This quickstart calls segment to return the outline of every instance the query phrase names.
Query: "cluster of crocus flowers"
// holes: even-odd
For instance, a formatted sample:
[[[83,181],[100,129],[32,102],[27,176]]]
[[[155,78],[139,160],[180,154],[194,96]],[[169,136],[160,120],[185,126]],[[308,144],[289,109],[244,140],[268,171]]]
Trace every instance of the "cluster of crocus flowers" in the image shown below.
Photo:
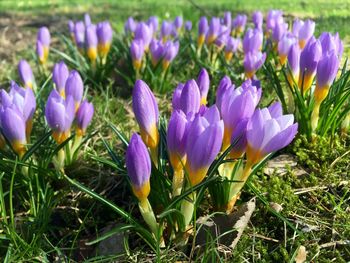
[[[36,106],[36,101],[32,89],[28,88],[23,88],[12,81],[10,91],[7,93],[3,88],[0,92],[0,127],[2,135],[0,135],[0,149],[3,149],[6,145],[6,141],[7,141],[15,153],[21,158],[25,154],[27,143],[29,143],[33,122],[32,122]]]
[[[179,49],[179,43],[177,40],[178,35],[183,26],[183,22],[182,17],[176,17],[173,22],[167,21],[163,21],[158,33],[159,23],[157,17],[151,16],[146,23],[142,21],[136,22],[131,16],[127,20],[124,27],[126,35],[132,38],[130,45],[130,52],[133,66],[136,72],[139,72],[142,68],[148,54],[154,68],[160,63],[162,64],[163,71],[167,70],[171,62],[174,60],[178,53]]]
[[[70,73],[64,62],[60,62],[54,65],[53,74],[54,87],[49,96],[45,108],[45,115],[48,126],[52,129],[52,136],[57,144],[61,144],[70,137],[72,128],[75,127],[75,140],[72,146],[70,144],[71,151],[74,153],[80,143],[82,138],[85,133],[88,126],[92,119],[94,111],[93,105],[86,100],[83,100],[84,85],[79,73],[73,69]],[[63,168],[65,155],[62,148],[59,153],[58,160],[55,167],[60,170]]]
[[[38,32],[37,34],[36,47],[36,51],[38,58],[38,62],[39,60],[40,64],[45,65],[47,61],[49,55],[49,51],[51,39],[50,33],[47,27],[41,27]]]
[[[112,42],[113,36],[113,29],[108,21],[103,21],[96,24],[93,24],[89,15],[85,13],[84,21],[76,21],[78,22],[69,21],[68,25],[71,36],[74,42],[82,54],[85,54],[92,64],[96,64],[95,63],[98,57],[101,59],[102,64],[105,64],[107,56],[110,50]]]

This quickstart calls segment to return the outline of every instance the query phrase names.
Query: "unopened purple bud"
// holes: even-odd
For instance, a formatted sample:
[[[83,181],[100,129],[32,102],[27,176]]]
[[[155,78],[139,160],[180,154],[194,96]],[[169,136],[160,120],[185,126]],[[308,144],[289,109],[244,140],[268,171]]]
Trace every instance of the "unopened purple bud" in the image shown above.
[[[173,27],[172,23],[168,21],[163,20],[165,21],[162,22],[161,29],[161,36],[164,40],[165,39],[172,33]]]
[[[255,74],[256,71],[264,64],[266,57],[266,53],[261,53],[260,51],[258,52],[252,53],[250,52],[246,54],[245,55],[244,62],[244,66],[246,75],[248,78],[252,78]]]
[[[216,105],[220,112],[221,112],[222,104],[223,97],[226,91],[232,87],[232,83],[230,78],[228,76],[224,76],[221,80],[218,86],[216,94]]]
[[[85,13],[84,16],[84,22],[86,27],[90,26],[92,24],[90,15],[87,13]]]
[[[233,21],[232,24],[233,29],[237,30],[238,33],[243,32],[246,24],[247,18],[247,16],[243,14],[238,14]]]
[[[94,25],[90,25],[86,27],[85,35],[86,43],[85,42],[88,53],[89,58],[89,49],[91,50],[95,50],[97,57],[97,50],[98,40],[96,32],[96,26]]]
[[[255,27],[256,28],[262,30],[263,20],[263,16],[262,12],[258,11],[255,11],[252,16],[253,23]]]
[[[152,17],[149,17],[147,24],[148,24],[151,29],[151,30],[153,33],[154,36],[156,32],[157,32],[158,28],[158,23],[159,25],[158,18],[159,17],[154,16],[150,16]]]
[[[42,45],[46,48],[48,48],[50,46],[51,38],[50,33],[47,27],[41,27],[38,32],[37,37],[37,41],[40,41]]]
[[[231,12],[227,11],[224,14],[223,20],[223,24],[228,28],[231,29],[232,23],[232,17]]]
[[[68,67],[66,65],[63,61],[60,62],[55,64],[53,69],[52,76],[53,82],[55,83],[55,87],[60,94],[61,96],[65,95],[65,87],[67,79],[68,79],[69,73]]]
[[[155,39],[154,38],[151,42],[150,47],[150,51],[152,58],[152,63],[155,67],[157,65],[160,60],[161,60],[164,55],[164,47],[161,41],[159,41]]]
[[[34,80],[34,78],[32,70],[29,64],[26,60],[20,60],[19,64],[18,65],[18,72],[21,80],[25,87],[33,88]]]
[[[226,44],[225,48],[225,52],[229,52],[236,53],[241,42],[239,38],[237,38],[229,37]]]
[[[286,32],[287,32],[288,28],[288,24],[283,22],[283,23],[276,24],[273,30],[272,35],[273,40],[277,43],[279,42],[279,41]]]
[[[266,27],[268,31],[273,31],[276,25],[282,23],[283,23],[283,12],[280,10],[270,10],[268,13],[266,21]]]
[[[249,28],[245,34],[243,40],[243,49],[244,53],[252,52],[256,52],[260,50],[261,50],[263,42],[263,34],[261,30],[259,29],[251,29]]]
[[[281,64],[284,65],[287,59],[288,54],[291,47],[295,42],[296,44],[296,39],[292,34],[288,33],[286,33],[280,40],[278,43],[278,52],[280,59]]]
[[[299,38],[299,34],[300,30],[303,26],[304,25],[304,21],[297,18],[296,18],[293,23],[292,30],[292,34],[297,38]]]
[[[207,97],[210,85],[210,82],[209,75],[205,68],[202,68],[198,76],[197,80],[197,84],[199,88],[201,99],[201,103],[202,105],[206,105],[207,101]]]
[[[131,42],[130,49],[131,56],[134,63],[136,62],[140,62],[141,64],[142,57],[143,59],[145,48],[144,50],[144,45],[142,40],[136,40],[136,39]]]
[[[198,25],[198,34],[201,35],[206,35],[207,32],[209,27],[208,25],[208,21],[206,17],[205,18],[204,16],[200,18]]]
[[[126,34],[130,33],[134,33],[136,29],[137,25],[137,21],[136,23],[133,17],[129,17],[126,21],[124,26],[124,30]]]
[[[220,19],[216,17],[212,17],[211,22],[210,20],[209,28],[207,32],[206,39],[207,44],[210,44],[214,42],[218,36],[220,32],[221,25],[220,23]]]
[[[312,36],[313,36],[315,28],[315,22],[311,20],[306,20],[301,28],[300,27],[299,34],[299,44],[301,48],[305,48],[304,47]]]
[[[85,44],[85,27],[84,22],[80,21],[79,21],[75,23],[74,36],[76,44],[79,48],[84,48]]]
[[[175,110],[181,110],[181,97],[182,91],[184,87],[184,84],[180,83],[179,83],[175,89],[173,94],[172,101],[172,108]]]
[[[321,89],[324,88],[329,88],[333,82],[335,78],[339,68],[339,60],[335,52],[331,52],[333,53],[328,53],[324,55],[323,56],[318,63],[317,67],[316,80],[316,86]]]
[[[74,22],[71,20],[69,20],[68,23],[69,32],[72,34],[74,34],[74,30],[75,26]]]
[[[174,42],[170,41],[167,41],[164,47],[164,60],[168,62],[171,62],[175,58],[178,53],[179,49],[179,43],[178,41]]]
[[[192,113],[196,113],[199,111],[201,98],[199,88],[195,80],[192,79],[187,81],[182,90],[180,100],[180,108],[185,114],[186,115],[192,112]]]
[[[188,21],[185,22],[185,30],[187,31],[191,31],[192,27],[192,22],[188,20]]]
[[[296,43],[292,45],[288,53],[288,64],[295,79],[297,81],[299,77],[300,65],[300,58],[301,50],[298,43]]]
[[[92,103],[90,103],[86,100],[84,100],[79,107],[79,108],[76,114],[76,122],[78,130],[77,129],[78,135],[84,135],[86,130],[92,119],[94,112],[94,108]]]
[[[300,88],[304,77],[304,90],[307,90],[311,85],[312,84],[312,80],[316,72],[318,62],[321,58],[322,54],[322,47],[320,42],[313,37],[309,40],[309,42],[308,43],[302,51],[300,57],[300,67],[299,84]]]
[[[105,21],[98,23],[96,27],[96,31],[98,39],[98,44],[101,45],[110,45],[111,41],[112,43],[113,34],[113,30],[109,22],[110,21]]]
[[[70,95],[72,97],[75,103],[75,109],[77,110],[79,106],[83,96],[84,89],[84,85],[80,75],[77,71],[73,70],[74,71],[71,71],[66,81],[65,88],[65,94],[67,99]]]
[[[173,23],[175,28],[178,30],[182,27],[183,23],[183,18],[181,16],[177,16],[174,21]]]
[[[152,39],[152,33],[150,29],[147,24],[143,23],[145,22],[141,22],[137,25],[135,33],[135,40],[142,40],[142,41],[144,44],[145,49],[147,50]]]

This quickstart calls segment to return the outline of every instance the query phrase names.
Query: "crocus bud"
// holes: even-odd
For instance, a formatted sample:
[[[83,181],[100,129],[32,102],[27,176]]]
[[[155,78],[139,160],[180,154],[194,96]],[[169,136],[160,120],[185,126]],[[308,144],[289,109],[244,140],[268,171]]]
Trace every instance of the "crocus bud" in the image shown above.
[[[223,24],[228,28],[231,29],[232,23],[232,17],[231,12],[227,11],[224,14],[223,20]]]
[[[142,65],[142,59],[144,55],[145,50],[144,49],[144,45],[142,41],[143,40],[135,40],[137,39],[133,40],[130,47],[130,51],[133,65],[136,71],[140,70],[140,69]]]
[[[84,89],[84,85],[80,75],[77,71],[73,70],[74,71],[71,71],[66,81],[65,88],[65,95],[67,99],[70,95],[72,97],[75,105],[75,111],[77,111],[80,105],[83,95]]]
[[[276,24],[274,28],[273,29],[272,34],[272,38],[274,42],[274,43],[278,43],[284,34],[287,32],[288,28],[288,24],[283,22],[281,23]]]
[[[50,127],[53,131],[52,135],[56,142],[60,144],[66,140],[70,135],[70,131],[75,115],[75,110],[74,101],[72,96],[67,96],[67,98],[63,99],[56,90],[52,90],[47,101],[45,109],[45,114],[47,122]]]
[[[160,35],[161,37],[163,42],[165,43],[167,39],[170,35],[172,31],[173,27],[172,23],[168,21],[163,20],[165,21],[162,22]]]
[[[316,80],[316,88],[314,92],[314,95],[316,103],[320,103],[325,99],[328,94],[329,89],[335,78],[339,68],[339,60],[335,52],[331,52],[333,53],[323,55],[323,56],[318,63],[317,67]]]
[[[164,46],[161,41],[155,40],[157,39],[152,39],[151,43],[150,44],[150,49],[152,64],[154,66],[156,66],[163,57],[164,55]]]
[[[209,26],[208,27],[208,22],[207,18],[203,16],[203,17],[200,18],[198,25],[198,40],[197,38],[198,46],[200,47],[202,46],[205,40],[205,37],[207,33]]]
[[[249,52],[257,52],[261,50],[262,49],[263,39],[263,34],[261,30],[257,29],[253,29],[249,28],[245,34],[243,40],[243,50],[245,54]]]
[[[231,140],[232,134],[237,128],[238,123],[242,120],[249,119],[253,114],[256,107],[259,102],[261,95],[261,90],[252,85],[250,79],[249,81],[244,82],[241,87],[235,89],[232,87],[224,93],[221,108],[221,113],[224,123],[225,130],[224,133],[223,150],[225,150],[229,147]]]
[[[279,58],[281,65],[284,65],[286,62],[288,55],[289,51],[291,47],[296,41],[295,37],[291,34],[289,33],[285,33],[278,43],[278,52]]]
[[[141,22],[137,25],[135,33],[135,40],[140,40],[143,42],[145,50],[148,51],[149,45],[152,39],[152,33],[150,29],[146,23]]]
[[[177,16],[174,21],[173,24],[176,30],[179,31],[181,28],[183,24],[183,18],[181,16]]]
[[[185,22],[185,30],[187,31],[191,31],[192,27],[192,22],[188,20],[188,21]]]
[[[322,55],[322,47],[319,41],[312,37],[309,41],[308,43],[302,51],[300,57],[300,69],[298,85],[301,90],[306,91],[311,87],[316,71],[318,62],[320,59]]]
[[[259,162],[268,154],[279,150],[287,146],[293,139],[297,132],[298,126],[297,122],[293,124],[294,120],[294,116],[292,114],[286,115],[273,115],[269,108],[265,108],[261,109],[257,109],[247,124],[247,166],[251,166]]]
[[[313,36],[315,28],[315,22],[311,20],[306,20],[301,28],[300,27],[299,34],[299,44],[301,49],[303,49],[308,42],[311,37]]]
[[[206,41],[207,45],[209,45],[213,43],[215,41],[219,34],[220,28],[220,19],[216,17],[212,17],[211,21],[210,22],[208,30],[206,36]]]
[[[18,65],[18,72],[21,80],[25,87],[27,87],[31,89],[33,88],[34,80],[34,78],[32,70],[29,64],[26,60],[20,60],[19,64]]]
[[[287,74],[288,80],[288,81],[292,87],[294,82],[298,83],[300,68],[300,58],[301,50],[298,43],[294,43],[291,47],[288,53],[288,64],[290,68],[291,72]]]
[[[85,24],[81,21],[77,21],[79,22],[76,22],[74,31],[75,41],[76,44],[80,52],[82,53],[84,49],[85,43]]]
[[[147,22],[147,23],[150,28],[152,32],[152,35],[155,35],[158,29],[158,17],[154,16],[150,16]]]
[[[236,34],[239,34],[243,32],[246,24],[247,18],[247,16],[243,14],[238,14],[235,18],[232,23],[232,28],[235,30]]]
[[[266,28],[268,32],[272,32],[277,24],[279,24],[283,22],[283,12],[280,10],[270,10],[267,15],[266,22]]]
[[[192,112],[192,113],[196,113],[199,111],[201,98],[199,88],[195,80],[191,79],[193,80],[188,80],[182,89],[181,95],[180,98],[180,109],[187,115]]]
[[[113,30],[109,22],[108,21],[104,21],[97,24],[96,30],[98,41],[98,52],[100,57],[102,58],[106,58],[109,52],[111,46],[113,35]]]
[[[222,113],[221,112],[223,97],[226,91],[230,88],[231,88],[232,84],[231,80],[228,76],[224,76],[221,80],[218,86],[216,94],[216,101],[215,103],[220,113]]]
[[[38,59],[40,64],[45,64],[46,62],[45,54],[43,45],[42,44],[40,41],[37,41],[36,44],[36,53],[38,57]]]
[[[186,131],[187,123],[186,115],[182,111],[176,110],[172,114],[169,123],[167,133],[167,144],[169,155],[170,162],[174,170],[182,169],[186,162],[186,143],[187,135]]]
[[[229,37],[230,33],[229,29],[224,25],[221,25],[220,28],[219,33],[217,37],[214,42],[215,46],[217,47],[217,51],[216,52],[220,51],[226,44]]]
[[[94,108],[92,103],[90,103],[86,100],[84,100],[81,104],[76,114],[76,121],[77,127],[76,131],[78,136],[82,136],[85,134],[86,130],[92,119],[94,112]]]
[[[237,51],[240,44],[240,39],[238,38],[228,37],[227,42],[225,48],[225,58],[228,63],[232,58],[232,57],[236,52]]]
[[[266,53],[262,53],[259,51],[254,53],[248,52],[250,53],[245,54],[244,63],[245,73],[247,77],[248,78],[252,78],[255,74],[258,69],[264,64],[266,57]]]
[[[252,19],[254,25],[256,29],[258,29],[262,30],[263,20],[263,16],[262,12],[258,11],[254,11],[256,12],[253,12]]]
[[[157,148],[159,141],[159,134],[157,126],[158,126],[159,115],[158,106],[154,96],[152,92],[146,83],[141,80],[137,80],[134,87],[132,98],[132,105],[135,117],[140,127],[141,136],[146,145],[152,149]]]
[[[75,29],[75,25],[73,21],[71,20],[69,20],[68,23],[68,27],[70,34],[71,38],[75,43],[74,31]]]
[[[339,35],[338,31],[336,34],[335,32],[334,38],[336,45],[336,51],[338,52],[336,52],[339,58],[341,58],[343,53],[344,49],[343,43],[339,36]]]
[[[136,23],[133,17],[129,17],[126,21],[124,26],[124,30],[126,34],[133,34],[135,32],[137,24],[137,21]]]
[[[201,116],[198,113],[189,126],[188,130],[186,152],[187,154],[186,169],[189,179],[191,186],[194,186],[200,183],[204,178],[210,166],[215,159],[221,148],[223,136],[223,131],[224,129],[222,120],[217,121],[213,123],[209,123],[206,118]]]
[[[175,89],[173,94],[172,101],[172,106],[173,110],[181,110],[181,105],[180,100],[181,102],[181,97],[182,91],[184,87],[184,85],[183,83],[179,83]]]
[[[43,50],[43,62],[44,64],[47,60],[49,53],[49,48],[51,40],[50,32],[49,31],[47,27],[41,27],[38,32],[37,37],[37,42],[39,42],[42,44]]]
[[[202,68],[199,74],[197,79],[197,83],[199,88],[201,99],[201,105],[206,105],[207,103],[207,97],[209,89],[210,83],[209,75],[205,68]]]
[[[299,34],[300,30],[303,26],[304,25],[304,21],[297,18],[296,18],[293,23],[292,29],[292,33],[295,37],[299,39]]]
[[[320,35],[319,40],[322,46],[322,53],[323,55],[335,52],[338,56],[338,49],[335,37],[333,37],[331,33],[327,32],[324,32]]]
[[[84,16],[84,22],[86,27],[90,26],[92,23],[91,22],[91,18],[89,14],[87,13],[85,13]]]
[[[65,89],[67,78],[68,80],[69,72],[68,68],[66,65],[63,61],[60,62],[55,64],[53,69],[52,76],[53,82],[55,83],[55,87],[56,89],[62,97],[65,97]]]
[[[134,133],[131,138],[129,145],[127,149],[125,158],[126,162],[126,166],[128,174],[132,187],[133,192],[140,202],[141,201],[146,200],[150,192],[150,184],[151,166],[151,162],[149,154],[147,149],[144,143],[138,134]]]
[[[86,53],[91,62],[93,62],[96,60],[97,56],[97,51],[98,41],[96,31],[96,26],[94,25],[90,25],[86,27],[85,35],[86,43]]]
[[[179,42],[177,41],[175,42],[171,41],[167,41],[164,47],[163,60],[163,65],[162,63],[163,69],[164,70],[166,70],[174,59],[178,53],[179,49]]]
[[[1,111],[1,126],[3,134],[10,143],[13,150],[21,157],[23,156],[26,150],[25,146],[27,142],[26,139],[26,127],[25,122],[23,118],[16,109],[12,107],[8,107]]]

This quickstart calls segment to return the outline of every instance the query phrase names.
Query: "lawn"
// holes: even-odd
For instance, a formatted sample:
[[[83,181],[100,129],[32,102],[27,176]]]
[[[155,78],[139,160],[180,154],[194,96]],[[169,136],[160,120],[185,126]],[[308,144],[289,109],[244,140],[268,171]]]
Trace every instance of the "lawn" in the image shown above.
[[[33,69],[36,83],[34,87],[37,111],[32,117],[33,129],[22,153],[5,133],[5,120],[0,119],[0,260],[7,262],[270,262],[350,262],[350,176],[349,131],[341,125],[350,110],[350,72],[346,64],[349,49],[350,31],[347,23],[350,17],[350,0],[328,1],[323,0],[307,1],[248,0],[234,1],[151,0],[133,1],[32,0],[28,1],[0,1],[0,87],[9,90],[10,79],[21,83],[16,65],[25,58]],[[315,37],[323,32],[338,33],[344,44],[344,53],[340,59],[339,71],[328,95],[320,104],[318,123],[313,127],[316,83],[308,90],[295,88],[305,83],[289,82],[290,67],[280,65],[277,51],[265,35],[262,51],[267,53],[266,61],[254,74],[261,82],[262,91],[261,100],[255,87],[251,92],[260,98],[254,107],[264,108],[280,100],[284,114],[293,113],[295,117],[288,126],[297,120],[299,132],[291,143],[262,155],[261,151],[253,155],[262,157],[249,159],[248,148],[236,158],[231,155],[241,138],[229,139],[227,148],[221,145],[198,183],[192,184],[190,164],[182,170],[183,188],[177,197],[174,193],[174,179],[177,172],[171,156],[167,128],[175,106],[173,93],[178,84],[197,78],[202,67],[208,71],[210,79],[207,105],[217,105],[219,82],[227,75],[238,88],[249,75],[242,62],[246,55],[240,50],[230,63],[226,58],[223,50],[205,46],[201,52],[197,48],[197,23],[201,16],[221,16],[229,10],[234,18],[238,14],[247,14],[250,22],[252,12],[258,10],[266,13],[271,9],[283,9],[285,21],[291,26],[294,18],[315,20]],[[180,50],[168,68],[159,62],[152,66],[151,59],[143,57],[139,69],[129,50],[133,36],[124,34],[124,23],[130,15],[138,21],[146,21],[149,16],[158,16],[160,21],[181,16],[193,24],[192,33],[182,30],[179,40]],[[82,106],[81,98],[74,114],[74,132],[57,137],[55,125],[51,125],[45,108],[54,88],[52,68],[61,59],[72,69],[77,69],[84,83],[81,95],[94,105],[94,117],[86,131],[79,126],[79,110]],[[108,55],[104,59],[100,52],[95,63],[70,40],[67,20],[82,20],[85,13],[89,13],[93,22],[108,20],[113,27],[114,37]],[[151,88],[161,116],[155,123],[159,141],[153,148],[151,135],[144,137],[145,132],[133,103],[136,79],[143,79]],[[146,200],[139,197],[144,189],[136,190],[126,158],[126,151],[134,133],[141,133],[133,161],[138,164],[142,158],[150,159],[150,165],[142,164],[142,171],[153,170],[150,182],[151,192]],[[35,49],[37,31],[40,26],[47,26],[51,34],[50,54],[47,62],[40,63]],[[193,145],[201,154],[216,147],[209,139]],[[148,121],[154,117],[152,99],[145,95],[149,102],[143,115]],[[218,237],[207,218],[212,217],[223,237]],[[68,98],[57,93],[60,102],[67,108]],[[219,127],[216,117],[205,117]],[[222,105],[218,112],[226,125]],[[236,185],[242,185],[232,197],[231,193]],[[231,169],[231,177],[225,177],[226,169]],[[193,210],[187,223],[186,217],[189,209]],[[195,142],[200,140],[200,135],[191,137]],[[187,159],[190,154],[192,147],[187,146]],[[242,179],[246,169],[250,178]],[[285,133],[280,143],[290,138]],[[0,105],[5,105],[5,99],[0,97]],[[232,107],[230,115],[239,114]],[[191,113],[184,111],[189,122]],[[269,125],[260,134],[268,133]],[[6,146],[2,148],[2,137]]]

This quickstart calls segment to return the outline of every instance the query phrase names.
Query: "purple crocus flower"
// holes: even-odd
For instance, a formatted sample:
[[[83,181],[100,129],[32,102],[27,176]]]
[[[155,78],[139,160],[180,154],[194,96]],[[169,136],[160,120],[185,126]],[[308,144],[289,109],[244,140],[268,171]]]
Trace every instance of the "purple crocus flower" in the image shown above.
[[[278,48],[278,53],[281,65],[284,65],[286,62],[289,51],[292,45],[296,42],[296,38],[290,33],[289,32],[285,34],[284,34],[282,38],[279,40],[277,50]]]
[[[316,103],[320,103],[325,99],[328,94],[329,89],[335,78],[337,74],[339,67],[339,61],[338,57],[335,52],[331,52],[333,53],[328,53],[322,56],[322,57],[318,63],[317,67],[316,80],[316,88],[314,92],[314,95]]]
[[[170,35],[173,29],[173,24],[171,22],[163,20],[165,21],[162,22],[160,35],[161,37],[163,42],[165,42]]]
[[[138,134],[134,133],[131,138],[129,145],[127,149],[125,158],[128,175],[132,186],[133,192],[140,202],[146,200],[150,192],[150,184],[151,166],[151,162],[149,154],[147,148],[142,140]]]
[[[232,23],[232,16],[231,12],[227,11],[224,14],[223,20],[223,24],[228,28],[231,29]]]
[[[238,125],[242,120],[246,120],[250,118],[253,114],[256,107],[260,100],[261,96],[261,90],[254,86],[252,84],[250,80],[248,80],[242,84],[242,86],[235,89],[234,87],[229,88],[223,95],[223,98],[221,108],[221,113],[224,123],[225,128],[224,133],[223,150],[225,150],[229,147],[231,140],[233,132],[236,132]]]
[[[60,62],[55,64],[53,69],[52,76],[53,82],[55,83],[55,87],[56,89],[62,97],[65,97],[65,87],[67,79],[68,79],[69,73],[68,67],[66,65],[63,61]]]
[[[52,135],[56,142],[60,144],[68,138],[70,134],[70,130],[75,116],[75,111],[74,100],[72,96],[69,96],[64,99],[60,96],[58,92],[54,89],[50,93],[45,109],[45,114],[47,122],[50,127],[53,131]]]
[[[183,24],[183,18],[181,16],[177,16],[174,21],[173,24],[176,30],[179,31],[181,28]]]
[[[130,50],[132,61],[134,67],[136,71],[140,70],[140,69],[142,65],[142,59],[144,55],[145,49],[144,45],[142,40],[138,40],[136,39],[132,41],[130,46]]]
[[[200,18],[198,25],[198,37],[197,42],[199,47],[201,47],[203,44],[205,40],[205,37],[207,33],[209,26],[208,27],[208,22],[207,18],[203,16],[203,17]]]
[[[41,27],[38,32],[37,35],[37,41],[40,41],[44,48],[48,50],[46,51],[47,53],[50,45],[51,39],[50,33],[47,27]]]
[[[77,134],[78,136],[82,136],[85,134],[86,130],[92,119],[94,112],[94,108],[92,103],[90,103],[86,100],[84,100],[79,107],[79,108],[76,114]]]
[[[74,34],[74,36],[75,42],[77,46],[80,50],[84,50],[83,49],[85,45],[85,26],[84,22],[80,21],[79,21],[75,23]]]
[[[294,123],[294,117],[292,114],[286,115],[281,114],[282,110],[277,112],[275,104],[269,108],[257,109],[247,124],[247,164],[248,168],[259,162],[268,154],[279,150],[291,143],[297,132],[298,128],[298,124]],[[281,107],[280,103],[276,101],[277,107]]]
[[[19,63],[18,66],[18,72],[21,80],[25,87],[27,87],[31,89],[33,89],[34,79],[33,73],[31,68],[28,62],[27,61],[22,59]]]
[[[256,29],[258,29],[262,30],[263,20],[263,16],[262,12],[258,11],[254,11],[256,12],[253,12],[252,16],[252,20],[254,25]]]
[[[150,16],[147,22],[147,23],[150,28],[152,32],[152,35],[155,35],[158,29],[159,22],[158,21],[158,17],[154,16]]]
[[[198,112],[200,107],[201,97],[199,88],[195,80],[192,79],[187,81],[182,89],[181,94],[179,101],[179,107],[187,116],[190,112],[194,114]]]
[[[133,17],[129,17],[126,21],[124,27],[125,34],[133,34],[135,31],[137,26],[137,22],[135,21]]]
[[[174,110],[169,121],[167,133],[167,146],[169,154],[169,159],[172,166],[175,171],[182,169],[186,162],[186,147],[187,131],[186,127],[188,122],[186,116],[183,112],[179,110]]]
[[[321,43],[312,36],[311,38],[305,47],[302,51],[300,57],[300,69],[298,85],[301,90],[306,91],[311,87],[316,71],[318,62],[321,58],[322,54],[322,48]]]
[[[141,22],[137,25],[135,33],[135,40],[140,40],[143,42],[145,50],[147,51],[149,47],[149,45],[152,39],[152,34],[151,30],[148,25],[143,22]]]
[[[272,38],[275,43],[278,43],[282,37],[288,30],[288,24],[283,22],[281,23],[276,24],[274,28],[273,29],[272,34]]]
[[[254,53],[248,52],[250,53],[245,54],[244,61],[245,75],[246,73],[247,78],[252,78],[255,74],[258,69],[264,64],[266,57],[266,53],[263,53],[259,51]]]
[[[152,40],[150,44],[150,48],[151,58],[153,66],[155,66],[157,65],[164,55],[164,46],[161,41],[155,40],[157,39],[152,39]]]
[[[334,38],[336,45],[336,50],[339,58],[341,58],[343,53],[344,49],[343,43],[339,36],[339,35],[338,31],[336,34],[335,32]]]
[[[98,23],[96,27],[96,31],[98,40],[98,51],[101,58],[106,58],[109,52],[111,45],[113,37],[113,30],[109,22],[110,21],[105,21]]]
[[[98,40],[96,32],[96,26],[91,24],[92,25],[90,25],[86,27],[85,36],[86,42],[85,40],[86,48],[86,53],[91,62],[93,62],[96,60],[97,56],[97,52]]]
[[[290,48],[289,52],[288,53],[288,64],[291,71],[290,74],[287,75],[288,79],[288,81],[292,87],[294,82],[298,82],[300,69],[300,58],[301,50],[298,43],[294,43]]]
[[[164,46],[164,53],[163,62],[162,67],[163,65],[163,70],[166,70],[177,55],[179,50],[179,43],[178,41],[174,42],[169,40],[169,41],[166,42]]]
[[[315,22],[311,20],[306,20],[301,28],[300,27],[299,34],[299,44],[301,49],[303,49],[308,42],[311,37],[313,36],[315,28]]]
[[[90,15],[87,13],[85,13],[84,16],[84,22],[86,27],[90,26],[92,24]]]
[[[3,134],[10,143],[13,150],[21,157],[23,156],[26,150],[25,146],[27,142],[26,139],[26,126],[24,120],[17,110],[13,109],[13,107],[8,107],[0,112],[1,121],[0,121]]]
[[[145,82],[141,80],[137,80],[134,87],[132,98],[132,105],[135,117],[140,127],[141,136],[146,145],[152,149],[156,149],[158,145],[159,141],[159,134],[157,126],[158,126],[159,114],[158,106],[154,96],[152,92],[148,86]]]
[[[214,42],[218,49],[219,50],[221,50],[226,44],[230,34],[230,30],[224,25],[221,25],[220,28],[218,36]]]
[[[292,29],[292,33],[295,37],[299,39],[299,34],[300,30],[303,26],[304,25],[304,21],[297,18],[296,18],[293,23]]]
[[[192,29],[192,22],[188,20],[185,22],[185,30],[187,31],[191,31]]]
[[[73,21],[71,20],[69,20],[68,23],[68,28],[71,36],[74,41],[74,35],[75,25]]]
[[[200,72],[197,79],[197,84],[200,92],[201,100],[201,105],[206,105],[207,103],[207,97],[210,85],[210,82],[209,75],[206,69],[204,68],[203,67],[200,71]]]
[[[243,50],[245,54],[251,52],[256,52],[261,50],[262,49],[263,39],[263,34],[261,30],[259,29],[253,29],[249,28],[245,34],[243,40]]]
[[[220,82],[217,89],[216,96],[216,101],[215,103],[220,113],[221,113],[222,104],[223,98],[224,100],[224,95],[227,90],[231,88],[232,84],[231,80],[228,76],[224,76],[220,81]],[[234,90],[234,85],[233,88]]]
[[[173,94],[172,101],[172,106],[173,110],[181,110],[181,105],[180,100],[181,102],[181,97],[182,91],[184,87],[184,85],[183,83],[179,83],[175,89]]]
[[[75,111],[77,111],[80,105],[83,95],[84,89],[84,85],[80,75],[77,71],[73,70],[74,71],[71,71],[66,81],[65,86],[65,94],[66,98],[70,97],[71,96],[74,102],[75,106]]]
[[[268,32],[272,32],[277,24],[283,23],[283,12],[280,10],[270,10],[267,15],[266,22],[266,28]]]
[[[210,22],[208,30],[206,36],[206,43],[209,45],[213,43],[216,39],[218,36],[220,32],[220,27],[221,27],[220,23],[220,19],[216,17],[212,17],[211,21]]]
[[[339,35],[337,32],[334,36],[330,33],[328,32],[324,32],[320,35],[319,40],[321,43],[322,47],[322,51],[323,55],[335,52],[338,57],[341,58],[343,51],[343,46],[342,42],[339,37]]]
[[[241,41],[240,40],[239,38],[228,37],[227,42],[225,48],[225,57],[226,61],[230,61],[232,58],[233,54],[235,54],[238,49],[239,46]]]
[[[186,169],[189,179],[191,186],[194,186],[200,183],[204,178],[210,166],[220,151],[222,143],[224,127],[222,120],[210,123],[208,121],[204,116],[197,114],[194,119],[189,125],[187,136],[187,141],[186,152],[187,154]]]
[[[247,18],[247,16],[243,14],[238,14],[232,22],[232,27],[235,31],[238,34],[242,33],[244,30],[246,24]]]

